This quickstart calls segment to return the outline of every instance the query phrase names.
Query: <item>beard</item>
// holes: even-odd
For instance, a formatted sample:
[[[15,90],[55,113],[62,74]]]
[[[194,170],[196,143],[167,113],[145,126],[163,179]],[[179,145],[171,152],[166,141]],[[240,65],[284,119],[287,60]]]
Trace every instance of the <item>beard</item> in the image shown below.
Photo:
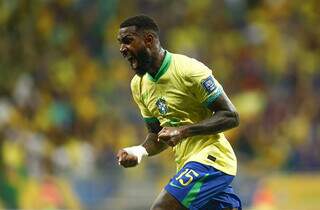
[[[136,57],[137,63],[137,67],[133,69],[138,76],[142,76],[151,68],[153,59],[152,58],[152,57],[148,52],[146,48],[144,48],[139,51],[138,52]]]

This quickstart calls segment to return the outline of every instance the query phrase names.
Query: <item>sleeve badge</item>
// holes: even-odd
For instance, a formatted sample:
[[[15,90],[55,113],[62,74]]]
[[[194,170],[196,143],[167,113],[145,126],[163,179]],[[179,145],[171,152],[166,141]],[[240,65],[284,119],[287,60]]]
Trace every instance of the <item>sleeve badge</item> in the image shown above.
[[[202,81],[202,85],[204,89],[205,89],[208,94],[212,93],[216,88],[216,85],[214,81],[214,78],[210,75],[209,77]]]

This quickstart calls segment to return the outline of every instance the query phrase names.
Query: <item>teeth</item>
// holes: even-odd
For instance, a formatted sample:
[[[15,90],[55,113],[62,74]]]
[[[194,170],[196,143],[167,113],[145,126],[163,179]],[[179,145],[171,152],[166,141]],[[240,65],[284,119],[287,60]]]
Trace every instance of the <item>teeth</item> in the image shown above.
[[[132,61],[132,66],[134,69],[137,68],[138,63],[137,62],[135,59],[133,63]]]
[[[132,55],[126,55],[125,58],[130,64],[132,67],[132,68],[136,68],[137,66],[137,61],[135,59]]]

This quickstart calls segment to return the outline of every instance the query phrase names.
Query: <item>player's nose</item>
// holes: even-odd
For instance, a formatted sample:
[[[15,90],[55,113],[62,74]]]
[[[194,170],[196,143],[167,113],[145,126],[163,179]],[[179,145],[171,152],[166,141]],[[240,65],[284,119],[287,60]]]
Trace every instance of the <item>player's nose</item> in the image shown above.
[[[121,43],[120,48],[119,50],[121,54],[125,57],[127,53],[127,51],[128,51],[126,46],[123,44],[122,45]]]

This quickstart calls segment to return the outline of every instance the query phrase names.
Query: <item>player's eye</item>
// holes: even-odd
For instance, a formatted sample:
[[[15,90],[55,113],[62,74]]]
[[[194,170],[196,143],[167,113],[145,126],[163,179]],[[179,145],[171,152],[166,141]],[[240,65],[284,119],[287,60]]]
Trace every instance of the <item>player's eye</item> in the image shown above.
[[[129,44],[134,40],[131,38],[125,37],[122,41],[123,44]]]

